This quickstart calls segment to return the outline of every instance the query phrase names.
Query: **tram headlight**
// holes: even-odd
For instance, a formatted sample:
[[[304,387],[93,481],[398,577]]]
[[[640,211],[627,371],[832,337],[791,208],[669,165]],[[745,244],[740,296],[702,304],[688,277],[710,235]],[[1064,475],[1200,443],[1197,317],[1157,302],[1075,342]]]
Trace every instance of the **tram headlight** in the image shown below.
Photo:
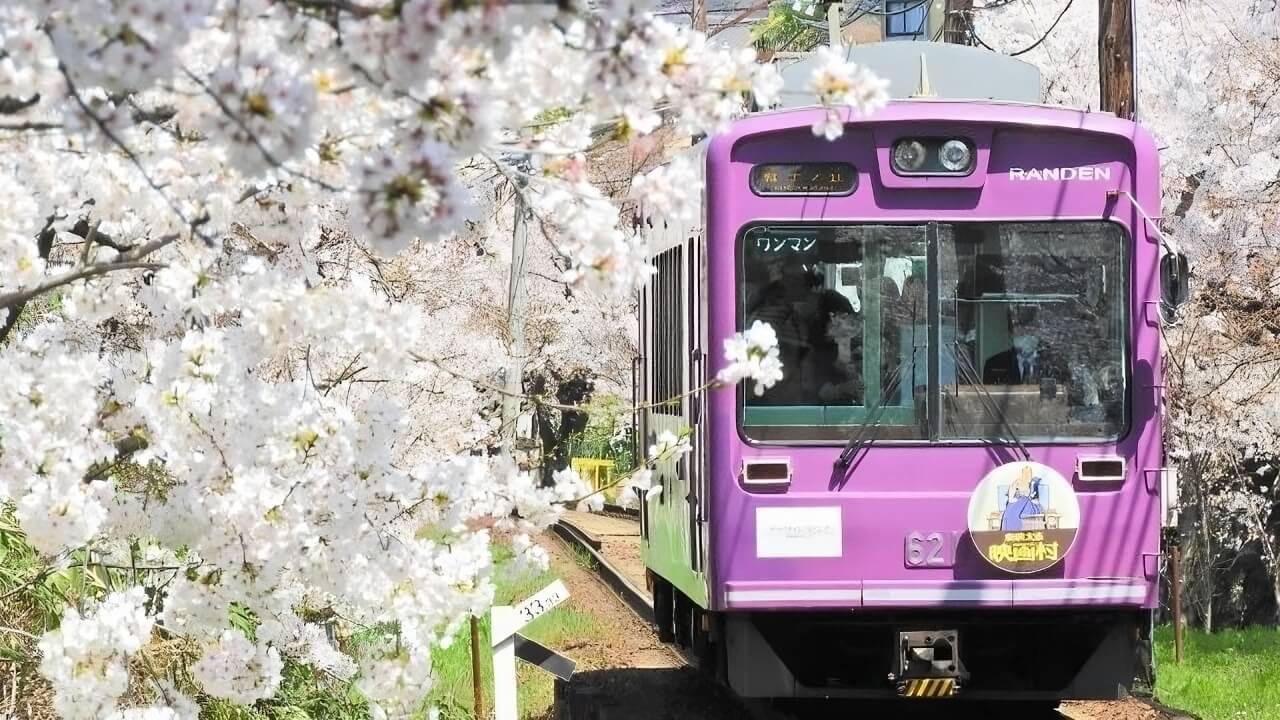
[[[901,140],[893,146],[892,161],[895,169],[900,172],[912,173],[919,172],[927,160],[927,150],[924,144],[918,140]]]
[[[961,172],[969,169],[972,161],[972,152],[970,146],[962,140],[952,139],[943,143],[938,152],[938,161],[943,168],[951,172]]]

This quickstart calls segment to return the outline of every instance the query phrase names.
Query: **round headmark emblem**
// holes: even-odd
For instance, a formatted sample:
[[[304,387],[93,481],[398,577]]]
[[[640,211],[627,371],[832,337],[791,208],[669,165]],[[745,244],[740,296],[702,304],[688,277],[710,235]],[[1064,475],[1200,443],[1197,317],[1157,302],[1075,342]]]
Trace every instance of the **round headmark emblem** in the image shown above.
[[[1070,483],[1058,472],[1043,464],[1032,462],[1016,462],[1003,465],[993,470],[982,479],[971,497],[968,510],[968,523],[970,535],[979,554],[997,568],[1014,573],[1033,573],[1052,567],[1066,555],[1078,532],[1080,519],[1079,504]]]

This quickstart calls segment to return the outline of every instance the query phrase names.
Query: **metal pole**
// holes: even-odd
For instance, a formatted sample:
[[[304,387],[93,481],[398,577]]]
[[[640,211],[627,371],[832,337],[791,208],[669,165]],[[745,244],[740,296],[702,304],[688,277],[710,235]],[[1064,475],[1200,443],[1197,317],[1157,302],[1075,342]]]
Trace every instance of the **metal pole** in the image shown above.
[[[515,187],[511,264],[509,280],[508,309],[508,363],[505,379],[506,394],[503,399],[501,436],[503,453],[514,457],[517,418],[520,414],[524,355],[524,320],[527,297],[525,290],[525,268],[528,234],[523,196],[523,187]]]
[[[471,651],[473,689],[473,698],[474,716],[477,720],[481,720],[486,717],[484,706],[483,679],[481,674],[480,633],[479,620],[474,616],[470,618]]]
[[[1183,623],[1181,603],[1181,553],[1179,545],[1174,544],[1171,549],[1171,599],[1174,630],[1175,662],[1181,664],[1183,657]]]

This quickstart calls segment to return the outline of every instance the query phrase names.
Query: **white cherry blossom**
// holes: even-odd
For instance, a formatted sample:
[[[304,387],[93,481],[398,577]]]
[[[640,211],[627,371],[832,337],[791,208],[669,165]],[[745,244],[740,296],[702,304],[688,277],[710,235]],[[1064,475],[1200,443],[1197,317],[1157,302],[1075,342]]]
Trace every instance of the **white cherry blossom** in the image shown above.
[[[779,355],[777,335],[770,324],[757,320],[746,330],[724,340],[725,357],[728,363],[717,375],[717,379],[724,383],[733,384],[745,379],[754,379],[754,394],[761,395],[767,389],[782,379],[783,368]]]
[[[532,534],[556,521],[565,504],[592,496],[576,473],[558,473],[552,486],[488,452],[499,429],[487,385],[507,354],[503,331],[481,300],[505,307],[492,266],[466,262],[508,246],[513,192],[520,192],[543,257],[541,303],[533,303],[532,328],[563,327],[566,286],[576,311],[615,306],[652,274],[646,251],[595,165],[602,143],[653,145],[661,133],[710,134],[744,112],[750,94],[766,103],[781,85],[776,69],[621,1],[585,6],[458,5],[427,0],[385,4],[247,0],[19,0],[0,6],[0,375],[0,503],[11,507],[27,541],[52,565],[73,555],[150,564],[132,588],[82,612],[71,607],[41,641],[41,667],[63,716],[195,720],[194,703],[129,664],[157,626],[201,651],[190,672],[205,694],[245,705],[276,695],[286,660],[354,681],[382,716],[417,711],[432,682],[431,652],[493,601],[492,533],[513,537],[523,562],[545,563]],[[691,164],[680,162],[642,177],[637,192],[673,213],[690,214],[700,183]],[[351,655],[328,642],[325,627],[302,620],[304,606],[329,610],[349,626],[395,628]],[[563,333],[546,344],[581,363],[598,355],[589,340]],[[780,369],[765,349],[735,374],[767,383]],[[117,707],[130,682],[154,691],[148,707]],[[228,625],[233,612],[258,619],[253,641]],[[602,312],[579,324],[600,336],[619,325]],[[658,492],[641,471],[631,485]]]

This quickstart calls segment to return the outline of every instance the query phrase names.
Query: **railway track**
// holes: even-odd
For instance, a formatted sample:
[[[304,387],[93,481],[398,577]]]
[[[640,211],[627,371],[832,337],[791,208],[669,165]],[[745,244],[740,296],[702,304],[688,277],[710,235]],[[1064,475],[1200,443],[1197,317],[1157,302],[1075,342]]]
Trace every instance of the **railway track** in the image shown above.
[[[568,546],[587,555],[592,560],[592,572],[621,599],[623,603],[645,623],[651,623],[653,616],[652,599],[648,592],[637,584],[605,556],[591,536],[569,520],[562,519],[552,528],[557,537]],[[781,713],[762,701],[734,697],[750,720],[799,720],[799,716]],[[671,643],[663,643],[663,647],[669,654],[678,667],[699,668],[698,660],[693,654]],[[606,506],[605,511],[638,522],[636,514],[619,506]]]
[[[552,528],[559,539],[576,550],[584,553],[592,560],[592,572],[621,599],[623,603],[645,623],[651,623],[653,616],[652,599],[648,593],[606,558],[597,545],[586,532],[570,521],[562,519]],[[696,658],[677,647],[668,643],[662,645],[680,666],[697,667]]]

